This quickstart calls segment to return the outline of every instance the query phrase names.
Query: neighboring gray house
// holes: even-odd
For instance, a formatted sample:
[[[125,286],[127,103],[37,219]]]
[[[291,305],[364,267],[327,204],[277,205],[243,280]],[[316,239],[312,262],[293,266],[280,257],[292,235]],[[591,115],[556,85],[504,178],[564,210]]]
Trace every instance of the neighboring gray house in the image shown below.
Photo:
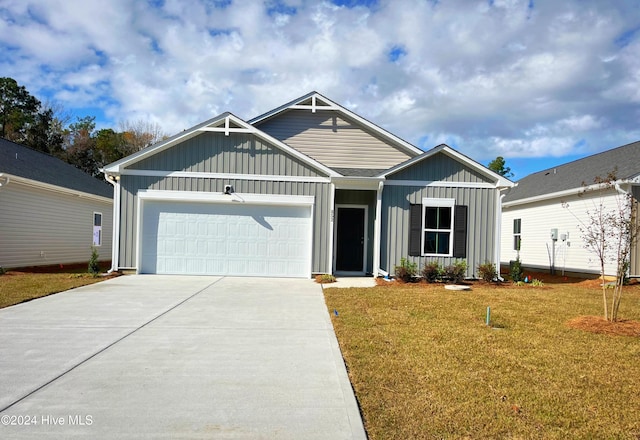
[[[6,268],[86,262],[90,259],[92,243],[96,245],[101,260],[110,260],[112,252],[113,187],[54,157],[0,138],[0,266]]]
[[[290,277],[308,277],[317,273],[386,275],[405,257],[421,265],[434,258],[447,265],[458,258],[468,261],[468,276],[473,276],[477,265],[488,261],[499,263],[500,191],[514,184],[444,144],[426,153],[314,91],[247,122],[227,112],[104,168],[105,175],[115,184],[115,243],[113,261],[114,269],[134,269],[140,273],[195,274]]]
[[[587,275],[600,273],[599,261],[584,248],[580,225],[589,223],[587,211],[595,212],[601,204],[606,209],[616,209],[615,191],[595,190],[593,184],[596,177],[604,178],[614,170],[617,178],[617,191],[634,196],[637,210],[637,201],[640,196],[640,141],[623,146],[532,174],[518,181],[517,186],[508,191],[503,200],[502,248],[501,253],[503,266],[520,255],[523,266],[537,270],[549,270],[553,267],[559,274],[566,273]],[[640,277],[640,248],[633,242],[629,276]],[[607,275],[615,275],[615,265],[611,263],[606,265],[605,271]]]

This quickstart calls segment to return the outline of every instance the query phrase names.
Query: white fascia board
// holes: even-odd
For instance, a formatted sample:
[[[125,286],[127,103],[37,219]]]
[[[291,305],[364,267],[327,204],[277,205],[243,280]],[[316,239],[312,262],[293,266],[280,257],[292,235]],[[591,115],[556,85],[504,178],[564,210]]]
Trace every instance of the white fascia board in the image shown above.
[[[496,185],[484,182],[468,182],[446,181],[429,181],[407,180],[385,180],[384,182],[385,186],[405,186],[428,187],[460,188],[496,189]]]
[[[492,179],[496,180],[496,187],[507,188],[515,186],[515,182],[512,181],[499,174],[494,172],[472,159],[445,145],[442,151],[444,153],[463,162],[464,162],[472,168],[484,175]]]
[[[200,133],[200,129],[214,124],[232,115],[227,112],[222,114],[175,135],[171,137],[110,164],[100,170],[106,174],[113,175],[117,175],[121,173],[122,169],[135,163],[145,158],[153,155],[165,150],[178,143],[196,136]]]
[[[4,175],[10,178],[11,185],[16,183],[58,193],[62,193],[88,199],[90,199],[105,203],[113,204],[113,199],[90,193],[75,190],[68,188],[41,182],[5,173]]]
[[[640,174],[637,175],[633,176],[632,176],[627,179],[631,185],[636,185],[640,184]]]
[[[594,191],[607,189],[600,184],[593,184],[588,186],[573,188],[566,190],[555,192],[512,201],[503,203],[503,208],[509,208],[515,206],[549,200],[578,194],[590,191]],[[613,183],[620,185],[629,184],[630,182],[626,180],[620,180]]]
[[[360,189],[365,190],[378,190],[379,184],[385,180],[377,177],[359,177],[355,176],[353,177],[332,177],[331,181],[335,186],[336,189],[352,189],[356,190]]]
[[[458,152],[445,144],[442,144],[426,152],[421,155],[397,165],[386,171],[379,176],[386,177],[399,171],[409,167],[419,162],[427,159],[441,152],[466,165],[495,181],[495,184],[490,185],[490,187],[509,188],[515,186],[515,183],[492,171],[466,156]]]
[[[178,171],[126,169],[122,171],[121,175],[141,176],[152,177],[161,177],[165,178],[170,177],[191,178],[214,179],[240,180],[263,181],[305,182],[306,183],[330,183],[331,179],[328,177],[302,176],[272,175],[241,174],[235,173],[222,173],[200,172]]]
[[[125,167],[129,166],[149,156],[156,154],[203,132],[220,132],[226,135],[234,132],[252,134],[271,144],[275,147],[293,156],[312,167],[330,176],[339,176],[340,174],[289,146],[246,122],[232,114],[228,112],[194,127],[173,138],[167,140],[149,148],[141,151],[119,161],[105,167],[101,170],[106,174],[114,175],[123,174]],[[220,121],[225,121],[224,127],[216,126]],[[240,127],[229,127],[231,122]]]
[[[410,159],[395,166],[387,170],[378,176],[380,177],[386,177],[394,173],[404,169],[411,166],[416,163],[426,159],[443,150],[440,146],[432,149],[426,152],[424,152],[420,155]]]
[[[235,193],[229,194],[192,191],[150,190],[142,190],[138,192],[138,200],[149,201],[198,202],[237,204],[275,205],[282,206],[313,206],[315,200],[315,196],[277,195],[271,195],[248,193]]]
[[[317,92],[311,92],[284,105],[264,114],[249,120],[249,124],[255,124],[272,117],[284,111],[292,109],[301,109],[310,110],[314,112],[320,110],[332,110],[341,113],[365,126],[375,132],[382,137],[390,140],[394,143],[412,154],[421,155],[423,151],[393,134],[387,131],[355,113],[329,99]],[[328,105],[301,105],[299,103],[310,98],[314,99],[319,99]]]

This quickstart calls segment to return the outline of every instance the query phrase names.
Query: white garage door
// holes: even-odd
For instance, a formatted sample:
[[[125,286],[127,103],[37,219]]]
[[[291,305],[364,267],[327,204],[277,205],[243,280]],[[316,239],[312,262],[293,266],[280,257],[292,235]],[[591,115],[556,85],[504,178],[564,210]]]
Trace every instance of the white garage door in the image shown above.
[[[285,277],[311,277],[311,208],[307,206],[280,206],[268,205],[149,201],[144,203],[141,231],[140,273]]]

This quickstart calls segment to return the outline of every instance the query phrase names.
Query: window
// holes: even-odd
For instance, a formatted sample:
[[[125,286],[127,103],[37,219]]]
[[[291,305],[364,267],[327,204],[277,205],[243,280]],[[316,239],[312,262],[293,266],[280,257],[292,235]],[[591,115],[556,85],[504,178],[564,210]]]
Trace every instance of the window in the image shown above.
[[[102,242],[102,213],[94,212],[93,217],[93,246],[101,246]]]
[[[427,200],[423,205],[424,218],[423,219],[423,240],[422,255],[441,255],[450,256],[451,254],[453,231],[453,200]],[[438,206],[440,205],[448,205],[446,206]]]
[[[424,198],[421,204],[411,204],[409,212],[409,256],[448,256],[456,258],[466,258],[467,236],[467,219],[468,207],[464,205],[455,205],[455,199],[446,199]]]
[[[513,241],[514,245],[513,249],[517,251],[521,250],[521,219],[514,219],[513,224],[513,236],[514,240]]]

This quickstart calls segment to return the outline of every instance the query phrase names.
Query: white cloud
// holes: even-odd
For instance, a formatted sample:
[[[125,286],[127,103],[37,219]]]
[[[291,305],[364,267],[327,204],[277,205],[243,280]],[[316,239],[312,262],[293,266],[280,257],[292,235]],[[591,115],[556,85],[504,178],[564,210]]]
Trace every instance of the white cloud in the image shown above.
[[[5,0],[0,11],[0,48],[6,55],[0,62],[3,75],[13,77],[39,97],[53,97],[69,107],[101,108],[114,125],[122,119],[150,118],[172,134],[227,110],[247,119],[315,89],[376,123],[425,149],[445,141],[477,160],[503,157],[539,157],[580,153],[577,148],[589,148],[589,152],[630,142],[639,136],[637,121],[640,108],[640,34],[631,32],[637,24],[637,6],[631,0],[612,3],[594,1],[532,2],[521,0],[418,2],[411,0],[381,0],[372,7],[337,7],[329,1],[299,0],[264,2],[237,0],[217,8],[212,2],[171,0],[160,2],[116,0],[107,3],[97,0]],[[396,60],[389,53],[395,48],[403,52]]]

